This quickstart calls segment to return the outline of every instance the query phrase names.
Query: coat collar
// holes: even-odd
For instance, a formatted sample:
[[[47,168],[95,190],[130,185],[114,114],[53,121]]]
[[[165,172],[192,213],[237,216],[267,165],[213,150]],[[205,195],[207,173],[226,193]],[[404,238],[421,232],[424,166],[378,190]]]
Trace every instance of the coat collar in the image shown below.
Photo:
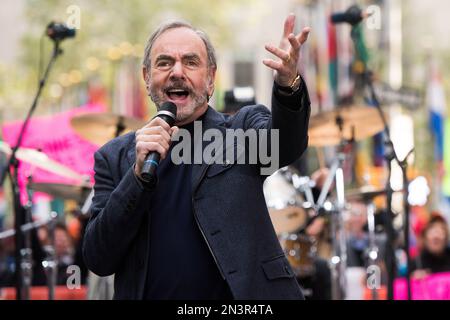
[[[225,120],[224,116],[211,107],[209,106],[205,113],[202,120],[202,133],[207,130],[214,128],[219,130],[225,133],[225,125],[224,127]],[[201,164],[192,164],[192,175],[191,180],[193,193],[200,183],[206,171],[210,164],[202,162]],[[135,138],[133,138],[129,148],[127,152],[127,158],[130,166],[134,165],[136,160],[135,151]],[[203,141],[202,137],[196,137],[201,140],[202,150],[204,150],[205,145],[210,142]],[[201,145],[196,141],[195,147],[199,147]]]
[[[208,105],[208,108],[205,114],[202,121],[202,135],[206,130],[214,128],[220,130],[224,133],[225,131],[224,123],[225,121],[224,116]],[[203,162],[200,164],[193,164],[192,167],[191,181],[192,189],[192,193],[195,193],[206,172],[206,171],[211,164]],[[202,153],[206,145],[210,142],[203,141],[202,137],[194,137],[197,139],[195,142],[194,148],[199,148],[199,146],[202,146]]]

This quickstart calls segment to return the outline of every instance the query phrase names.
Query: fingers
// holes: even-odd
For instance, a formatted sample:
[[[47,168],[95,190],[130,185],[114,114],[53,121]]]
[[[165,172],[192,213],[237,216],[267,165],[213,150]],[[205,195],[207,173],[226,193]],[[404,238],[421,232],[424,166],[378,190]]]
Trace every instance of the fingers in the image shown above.
[[[169,149],[170,145],[170,140],[165,140],[162,136],[158,135],[141,135],[136,138],[136,155],[139,165],[141,165],[141,161],[143,162],[146,156],[150,152],[155,151],[159,153],[162,159],[164,159]]]
[[[300,49],[301,45],[300,43],[293,33],[291,33],[288,37],[288,39],[291,45],[291,51],[296,52]]]
[[[157,142],[147,142],[141,141],[136,143],[137,161],[138,166],[141,167],[147,155],[151,152],[155,152],[159,153],[160,157],[162,160],[166,157],[168,150],[168,148],[163,147],[161,143]]]
[[[263,62],[263,64],[270,68],[274,70],[279,71],[283,69],[283,64],[281,62],[277,62],[273,60],[269,59],[264,59]]]
[[[154,127],[145,127],[141,129],[136,132],[136,140],[140,139],[139,138],[156,135],[158,136],[162,136],[166,141],[170,141],[172,132],[172,128],[169,128],[169,132],[161,126],[156,126]]]
[[[289,53],[281,49],[270,45],[266,45],[265,48],[265,49],[279,58],[284,61],[287,61],[290,57]]]
[[[285,20],[283,34],[279,47],[275,47],[270,45],[265,46],[266,50],[278,57],[282,61],[275,61],[271,59],[265,59],[262,61],[264,65],[274,70],[274,79],[279,85],[286,86],[290,86],[298,74],[298,64],[300,57],[300,52],[301,46],[307,39],[310,31],[309,27],[303,29],[301,33],[297,36],[293,34],[295,23],[295,14],[290,14]]]
[[[305,27],[300,34],[296,37],[298,41],[300,44],[301,45],[306,42],[307,39],[310,32],[310,28],[309,27]]]
[[[170,143],[170,138],[168,139],[160,135],[143,135],[145,134],[141,135],[136,138],[136,142],[156,142],[160,144],[164,148],[169,149]]]
[[[288,46],[284,45],[279,48],[269,45],[265,46],[266,50],[270,52],[279,58],[284,61],[288,61],[289,58],[294,58],[294,61],[298,59],[300,49],[302,44],[305,43],[308,38],[310,32],[310,28],[306,26],[298,36],[295,36],[292,32],[286,35],[286,38],[290,45],[290,49],[288,49]],[[285,23],[285,33],[288,25],[288,18]],[[283,43],[287,43],[284,39]]]
[[[296,36],[292,33],[288,35],[288,40],[291,46],[290,53],[292,57],[293,55],[296,59],[298,57],[301,47],[307,40],[310,32],[310,28],[306,26],[298,36]]]
[[[136,131],[136,145],[135,149],[136,155],[136,165],[135,170],[136,174],[140,175],[140,171],[147,155],[151,152],[155,152],[159,153],[161,160],[165,159],[169,150],[171,142],[171,136],[178,131],[178,127],[175,126],[171,127],[161,118],[158,117],[153,119],[144,127]]]
[[[157,117],[153,119],[147,124],[142,128],[147,128],[156,126],[160,126],[167,131],[170,131],[170,127],[162,118],[158,117]]]
[[[287,38],[289,34],[293,32],[295,23],[295,15],[292,13],[290,13],[286,19],[284,23],[284,25],[283,38]]]
[[[179,130],[180,129],[176,126],[174,126],[170,129],[171,131],[171,136],[173,136],[177,134]]]

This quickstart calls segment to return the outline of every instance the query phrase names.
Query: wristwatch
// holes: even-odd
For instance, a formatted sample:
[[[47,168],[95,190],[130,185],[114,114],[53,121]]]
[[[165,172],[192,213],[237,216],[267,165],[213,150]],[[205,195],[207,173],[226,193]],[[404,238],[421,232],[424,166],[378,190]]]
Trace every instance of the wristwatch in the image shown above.
[[[276,89],[283,94],[287,95],[291,95],[298,91],[300,87],[301,83],[301,78],[299,74],[298,73],[296,77],[293,81],[290,86],[281,86],[279,85],[275,82]]]

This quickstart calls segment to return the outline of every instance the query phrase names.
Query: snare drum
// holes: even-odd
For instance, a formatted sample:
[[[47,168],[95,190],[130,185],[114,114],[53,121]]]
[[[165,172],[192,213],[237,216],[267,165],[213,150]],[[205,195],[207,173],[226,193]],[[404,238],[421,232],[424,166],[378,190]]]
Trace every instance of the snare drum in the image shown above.
[[[293,270],[297,277],[305,277],[313,275],[315,271],[314,262],[316,255],[317,249],[315,241],[310,237],[304,235],[289,233],[285,233],[278,238],[285,254]]]
[[[276,172],[265,180],[263,188],[264,194],[270,217],[277,235],[281,235],[283,233],[291,233],[296,231],[306,223],[307,219],[307,213],[301,206],[303,199],[281,169]]]

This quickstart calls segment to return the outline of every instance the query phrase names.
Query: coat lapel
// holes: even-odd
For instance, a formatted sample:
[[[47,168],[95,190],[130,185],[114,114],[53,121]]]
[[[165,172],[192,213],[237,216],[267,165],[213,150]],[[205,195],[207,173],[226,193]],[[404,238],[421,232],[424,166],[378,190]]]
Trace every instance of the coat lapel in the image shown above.
[[[136,143],[134,138],[127,152],[127,159],[129,163],[130,166],[133,166],[136,160],[135,147]]]
[[[205,146],[211,142],[203,141],[203,134],[206,130],[214,128],[220,130],[224,133],[226,129],[222,126],[224,123],[224,117],[219,113],[215,110],[209,106],[203,119],[202,124],[202,129],[201,136],[194,137],[194,153],[199,152],[203,153]],[[212,163],[206,163],[202,160],[202,164],[192,164],[192,175],[191,179],[192,187],[192,192],[195,193],[197,189],[204,177],[207,169]],[[197,149],[201,147],[201,151]]]
[[[225,128],[222,126],[224,122],[224,117],[219,113],[209,106],[202,121],[202,129],[201,136],[193,137],[194,145],[194,153],[197,147],[202,149],[197,151],[202,153],[206,145],[211,142],[203,141],[203,134],[206,130],[214,128],[219,130],[225,133]],[[193,194],[204,177],[206,171],[211,164],[203,162],[199,164],[192,163],[192,172],[191,181]],[[130,166],[134,165],[136,160],[135,149],[135,141],[133,138],[133,141],[130,145],[127,151],[127,159]]]

